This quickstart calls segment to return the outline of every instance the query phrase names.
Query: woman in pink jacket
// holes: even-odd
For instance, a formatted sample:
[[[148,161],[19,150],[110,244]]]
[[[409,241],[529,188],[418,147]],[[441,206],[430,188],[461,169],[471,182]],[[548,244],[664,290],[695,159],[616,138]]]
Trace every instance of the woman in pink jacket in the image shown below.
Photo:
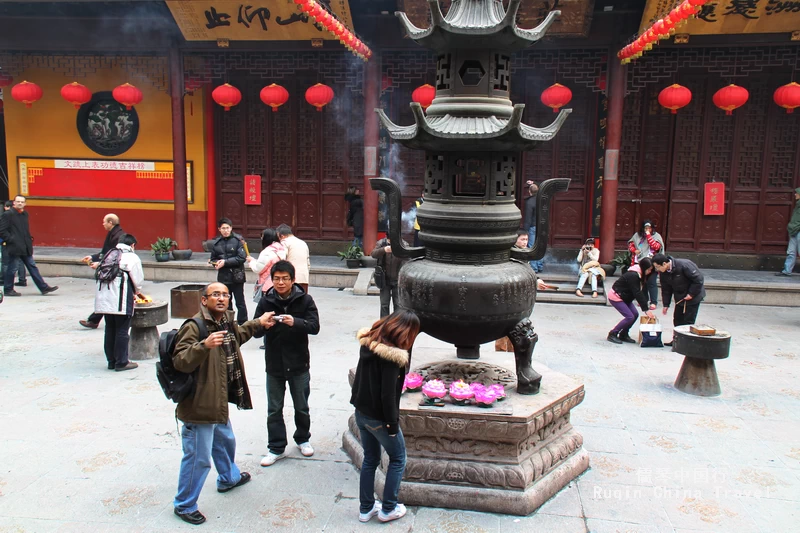
[[[246,257],[246,262],[250,265],[251,270],[259,275],[254,292],[254,301],[258,303],[264,293],[266,293],[273,285],[270,273],[272,266],[279,261],[286,260],[287,254],[285,247],[281,243],[275,230],[267,227],[262,233],[262,250],[256,260],[251,256]]]

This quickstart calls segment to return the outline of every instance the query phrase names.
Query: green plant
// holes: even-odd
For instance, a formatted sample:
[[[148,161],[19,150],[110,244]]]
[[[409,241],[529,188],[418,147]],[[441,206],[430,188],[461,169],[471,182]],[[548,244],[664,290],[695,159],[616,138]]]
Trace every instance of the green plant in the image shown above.
[[[337,254],[340,258],[340,260],[359,259],[363,256],[362,250],[359,246],[351,244],[346,250],[337,252]]]
[[[623,267],[629,266],[631,263],[631,252],[627,252],[616,256],[608,264],[613,265],[621,269]]]
[[[155,243],[151,244],[151,249],[153,255],[164,253],[169,253],[173,248],[177,247],[177,242],[168,237],[164,238],[158,237]]]

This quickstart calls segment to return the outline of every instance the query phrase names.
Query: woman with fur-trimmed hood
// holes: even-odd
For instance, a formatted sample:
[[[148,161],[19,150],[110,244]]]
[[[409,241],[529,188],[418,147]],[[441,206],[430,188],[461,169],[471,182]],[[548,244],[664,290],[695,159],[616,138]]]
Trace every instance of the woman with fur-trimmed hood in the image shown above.
[[[397,499],[406,459],[405,445],[402,432],[399,427],[399,402],[410,359],[409,352],[420,329],[419,319],[414,313],[401,309],[375,322],[371,328],[364,328],[357,333],[357,338],[361,346],[359,359],[352,387],[351,404],[355,406],[355,419],[360,432],[364,455],[360,478],[360,522],[368,522],[375,514],[382,523],[402,518],[407,510]],[[382,503],[375,500],[375,472],[381,460],[381,446],[385,449],[389,458]]]

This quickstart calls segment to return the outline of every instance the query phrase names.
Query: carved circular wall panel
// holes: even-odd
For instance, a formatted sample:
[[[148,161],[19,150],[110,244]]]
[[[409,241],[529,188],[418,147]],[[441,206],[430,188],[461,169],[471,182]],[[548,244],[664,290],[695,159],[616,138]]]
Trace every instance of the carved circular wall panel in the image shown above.
[[[92,99],[81,107],[77,114],[77,128],[82,141],[93,151],[104,156],[114,156],[122,154],[129,150],[135,143],[138,135],[139,127],[138,115],[135,109],[128,110],[122,105],[115,101],[111,92],[98,92],[93,95]]]

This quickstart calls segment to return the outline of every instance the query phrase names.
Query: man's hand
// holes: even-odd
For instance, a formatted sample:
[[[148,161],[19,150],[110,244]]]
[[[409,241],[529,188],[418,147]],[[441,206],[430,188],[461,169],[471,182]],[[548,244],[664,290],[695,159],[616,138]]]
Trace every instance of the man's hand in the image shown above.
[[[100,264],[99,262],[91,262],[89,266],[93,269],[97,269]]]
[[[245,262],[248,263],[249,263],[255,259],[251,256],[249,255],[245,258]]]
[[[81,262],[83,262],[87,264],[89,264],[93,261],[91,261],[91,257],[89,254],[81,259]]]
[[[652,319],[654,319],[656,318],[653,312],[649,310],[646,312],[646,316],[647,316]]]
[[[687,294],[684,299],[686,301],[692,300],[692,296],[688,294]]]
[[[392,253],[391,252],[391,246],[385,246],[384,248],[384,252],[388,254]]]
[[[670,308],[666,307],[663,307],[662,312],[663,315],[667,315],[668,313],[668,309]]]
[[[268,329],[276,324],[274,318],[275,312],[267,312],[259,317],[259,321],[262,327]]]
[[[223,260],[219,260],[214,264],[214,268],[218,270],[224,267],[225,265],[225,261]]]
[[[221,346],[223,343],[224,337],[226,333],[222,331],[216,331],[218,332],[211,333],[203,342],[204,345],[209,348],[213,348]]]
[[[291,315],[281,315],[283,318],[282,323],[290,327],[294,326],[294,317]]]

